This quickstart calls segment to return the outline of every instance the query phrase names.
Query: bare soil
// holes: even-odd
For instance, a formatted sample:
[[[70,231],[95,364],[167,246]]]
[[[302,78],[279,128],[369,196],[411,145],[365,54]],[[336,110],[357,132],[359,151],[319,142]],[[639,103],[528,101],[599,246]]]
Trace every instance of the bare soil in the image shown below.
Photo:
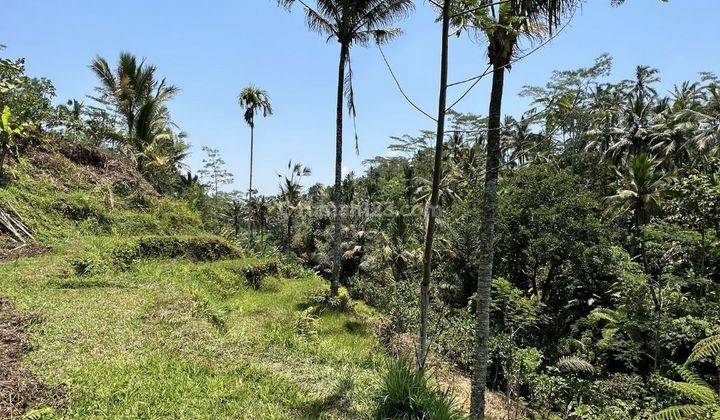
[[[31,257],[48,254],[51,250],[51,248],[37,244],[21,244],[13,243],[4,245],[0,244],[0,263],[17,260],[17,259]]]

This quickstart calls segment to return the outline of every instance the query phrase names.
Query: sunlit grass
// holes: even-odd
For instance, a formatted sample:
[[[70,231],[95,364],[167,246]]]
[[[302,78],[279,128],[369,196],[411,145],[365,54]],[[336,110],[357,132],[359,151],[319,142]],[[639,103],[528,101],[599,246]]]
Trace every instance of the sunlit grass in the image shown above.
[[[73,418],[103,417],[108,418],[240,418],[371,417],[372,397],[382,360],[366,317],[369,310],[361,306],[355,313],[322,313],[316,324],[317,336],[311,339],[297,334],[296,323],[308,294],[327,287],[325,282],[314,276],[298,279],[267,278],[259,290],[250,289],[229,266],[261,262],[239,259],[196,264],[185,260],[146,260],[122,270],[103,260],[106,250],[125,239],[114,237],[93,237],[57,248],[54,254],[0,265],[0,294],[9,296],[20,310],[39,314],[44,321],[32,328],[33,350],[26,356],[25,364],[51,384],[65,384],[70,400],[64,415]],[[80,255],[97,259],[102,268],[78,276],[67,263]]]

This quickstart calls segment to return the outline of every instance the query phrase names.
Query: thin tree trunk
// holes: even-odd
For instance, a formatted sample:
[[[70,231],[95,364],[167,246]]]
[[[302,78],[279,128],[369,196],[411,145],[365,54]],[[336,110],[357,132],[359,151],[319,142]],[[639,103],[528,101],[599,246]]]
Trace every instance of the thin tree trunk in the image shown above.
[[[334,195],[333,199],[335,208],[334,221],[333,267],[333,275],[331,287],[331,296],[337,296],[340,282],[341,246],[341,197],[342,163],[343,129],[343,108],[345,69],[346,62],[349,51],[349,45],[345,44],[341,44],[338,72],[338,80],[336,112],[336,150],[335,173]]]
[[[435,230],[435,222],[439,207],[439,189],[442,176],[442,165],[443,143],[445,132],[447,80],[448,64],[450,0],[444,0],[443,10],[440,86],[438,104],[438,110],[434,164],[432,191],[429,204],[426,209],[426,229],[424,241],[423,262],[423,274],[420,286],[420,328],[416,364],[417,370],[423,370],[427,359],[428,341],[429,290],[431,271],[432,249]]]
[[[250,127],[251,134],[250,151],[250,166],[249,183],[248,202],[251,206],[252,209],[253,180],[253,165],[254,143],[254,127],[252,124]],[[251,241],[253,238],[253,218],[251,212],[249,219],[248,226],[249,234]]]
[[[290,254],[291,249],[292,235],[292,227],[293,215],[291,212],[288,216],[287,229],[286,254]]]
[[[1,143],[0,144],[0,179],[4,179],[4,172],[3,167],[6,155],[7,155],[7,140],[3,139]]]
[[[501,113],[504,79],[505,65],[494,63],[493,80],[489,110],[486,165],[485,170],[484,198],[482,212],[482,224],[480,242],[480,251],[478,285],[476,297],[476,350],[473,375],[471,413],[474,419],[483,419],[485,414],[485,394],[487,378],[488,356],[490,297],[493,268],[495,227],[497,208],[497,186],[499,174],[500,158],[500,143]]]

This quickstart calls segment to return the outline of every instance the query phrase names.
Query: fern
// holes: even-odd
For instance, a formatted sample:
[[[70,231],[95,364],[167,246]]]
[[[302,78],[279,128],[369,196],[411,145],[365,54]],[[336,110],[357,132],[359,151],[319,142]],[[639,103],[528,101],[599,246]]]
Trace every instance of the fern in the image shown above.
[[[564,372],[592,374],[596,371],[593,365],[587,361],[579,357],[575,356],[566,356],[561,358],[557,363],[557,367]]]
[[[717,393],[712,389],[706,386],[685,382],[678,382],[662,377],[657,377],[656,381],[661,387],[682,397],[695,403],[707,405],[714,403],[717,399]]]
[[[687,361],[687,363],[692,363],[707,358],[720,358],[720,334],[714,336],[708,337],[702,340],[695,345],[692,352]]]
[[[591,312],[592,318],[599,320],[603,320],[608,322],[614,324],[621,322],[622,318],[622,314],[610,309],[604,308],[598,308]]]
[[[23,417],[24,420],[44,420],[55,419],[57,416],[55,409],[48,407],[45,407],[33,410],[32,410],[25,414]]]
[[[710,389],[712,389],[712,387],[698,375],[685,365],[678,365],[673,363],[672,365],[685,382],[695,385]]]
[[[696,405],[683,405],[679,406],[676,406],[665,409],[653,415],[652,420],[682,420],[690,418],[700,418],[709,412],[707,408]]]

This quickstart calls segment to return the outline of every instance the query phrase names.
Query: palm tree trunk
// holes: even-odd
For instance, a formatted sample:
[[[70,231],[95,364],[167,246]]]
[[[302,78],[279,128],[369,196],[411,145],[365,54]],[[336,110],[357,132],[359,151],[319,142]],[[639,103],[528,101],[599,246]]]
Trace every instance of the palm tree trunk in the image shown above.
[[[420,328],[416,364],[417,370],[423,370],[427,359],[428,341],[429,290],[431,271],[432,249],[435,230],[435,223],[436,217],[439,212],[439,190],[442,173],[443,142],[445,133],[446,101],[448,64],[450,0],[445,0],[443,7],[440,86],[438,102],[438,110],[432,191],[429,204],[426,210],[426,229],[424,241],[422,279],[420,285]]]
[[[501,112],[505,66],[498,63],[494,63],[492,88],[489,109],[487,151],[485,173],[484,198],[482,213],[482,223],[480,242],[480,251],[478,285],[476,297],[476,351],[473,376],[471,413],[473,418],[483,419],[485,414],[485,392],[487,380],[489,328],[490,296],[493,271],[495,225],[497,209],[497,186],[499,174],[500,158],[500,144]]]
[[[252,204],[253,184],[253,165],[254,143],[254,127],[252,124],[250,127],[251,134],[250,155],[250,166],[249,183],[248,202]],[[249,234],[251,241],[253,238],[253,221],[252,214],[250,214],[248,225]]]
[[[334,195],[333,199],[335,208],[334,229],[333,260],[333,275],[331,287],[331,296],[337,296],[340,282],[341,246],[341,192],[342,170],[343,121],[343,104],[344,92],[345,70],[346,62],[349,51],[349,45],[343,43],[341,46],[338,73],[338,82],[336,112],[336,150],[335,173]]]

